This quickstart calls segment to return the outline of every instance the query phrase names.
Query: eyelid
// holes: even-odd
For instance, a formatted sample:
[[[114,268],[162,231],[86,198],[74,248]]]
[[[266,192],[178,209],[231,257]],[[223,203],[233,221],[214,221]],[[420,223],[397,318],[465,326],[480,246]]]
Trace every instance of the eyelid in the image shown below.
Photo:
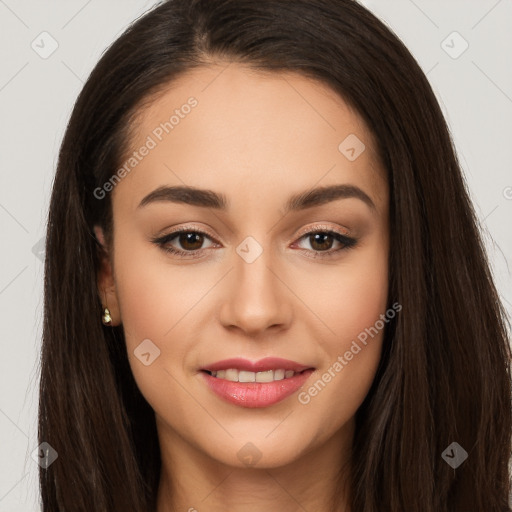
[[[345,228],[341,228],[327,225],[328,224],[314,224],[305,228],[299,232],[296,236],[298,238],[302,238],[303,236],[312,232],[315,232],[323,230],[328,231],[333,231],[341,235],[349,237],[353,236],[349,230]],[[218,242],[218,239],[208,229],[201,226],[187,225],[180,226],[179,226],[174,229],[161,235],[157,235],[157,236],[153,238],[161,238],[169,236],[176,232],[180,232],[186,230],[197,232],[202,232],[210,237],[214,241]]]
[[[203,233],[209,236],[214,241],[218,242],[217,238],[208,229],[201,226],[187,225],[180,225],[174,229],[161,235],[157,235],[156,239],[157,238],[162,238],[167,237],[177,232],[186,231],[198,232]]]
[[[328,232],[332,231],[344,236],[349,237],[353,236],[348,229],[331,226],[324,224],[319,224],[321,225],[316,224],[305,228],[302,231],[301,230],[297,236],[299,238],[303,237],[303,236],[312,232],[323,231],[328,231]]]

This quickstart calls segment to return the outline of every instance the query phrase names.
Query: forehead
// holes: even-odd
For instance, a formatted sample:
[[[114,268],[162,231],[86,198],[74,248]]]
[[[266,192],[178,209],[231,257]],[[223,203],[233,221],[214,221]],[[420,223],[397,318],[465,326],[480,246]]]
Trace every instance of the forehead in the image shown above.
[[[387,184],[375,150],[374,139],[361,117],[337,94],[325,84],[295,73],[259,71],[236,63],[195,68],[170,83],[148,102],[139,113],[123,164],[127,164],[129,156],[145,146],[152,148],[130,166],[122,181],[114,190],[114,195],[128,199],[133,209],[146,194],[163,185],[186,185],[220,191],[228,197],[239,197],[238,206],[246,206],[249,197],[258,199],[266,205],[277,204],[297,192],[317,186],[347,183],[366,189],[380,209],[387,205]],[[238,205],[230,200],[230,207]]]

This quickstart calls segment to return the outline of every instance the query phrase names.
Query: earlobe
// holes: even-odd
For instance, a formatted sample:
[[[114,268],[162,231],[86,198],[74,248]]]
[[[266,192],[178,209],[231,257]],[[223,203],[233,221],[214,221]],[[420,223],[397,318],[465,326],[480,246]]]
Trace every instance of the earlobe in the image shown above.
[[[101,320],[104,325],[113,326],[119,325],[121,321],[115,283],[113,272],[111,259],[109,256],[109,251],[105,243],[105,236],[103,230],[100,226],[94,226],[94,233],[99,244],[98,251],[99,268],[97,270],[97,284],[98,294],[102,305]]]
[[[99,226],[97,225],[93,228],[95,236],[97,240],[104,249],[105,251],[105,237],[103,231],[103,229]]]

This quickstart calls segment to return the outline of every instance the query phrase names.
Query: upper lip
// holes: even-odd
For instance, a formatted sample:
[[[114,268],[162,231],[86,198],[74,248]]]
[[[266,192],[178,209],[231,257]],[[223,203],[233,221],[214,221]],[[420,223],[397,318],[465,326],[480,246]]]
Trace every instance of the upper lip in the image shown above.
[[[260,372],[279,369],[292,370],[296,372],[300,372],[313,367],[301,364],[291,360],[273,357],[267,357],[256,361],[252,361],[242,358],[232,358],[219,361],[202,367],[201,370],[216,371],[230,369],[235,369],[256,372]]]

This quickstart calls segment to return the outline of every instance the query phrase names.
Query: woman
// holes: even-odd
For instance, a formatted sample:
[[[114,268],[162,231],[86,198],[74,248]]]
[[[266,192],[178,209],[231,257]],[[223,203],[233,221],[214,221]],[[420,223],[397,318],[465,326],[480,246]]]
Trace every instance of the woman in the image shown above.
[[[370,512],[508,511],[510,440],[510,350],[503,312],[490,274],[474,214],[444,118],[423,72],[397,37],[362,6],[351,0],[169,0],[137,21],[103,55],[77,100],[61,147],[48,223],[39,435],[59,456],[40,476],[43,511],[292,510]]]

